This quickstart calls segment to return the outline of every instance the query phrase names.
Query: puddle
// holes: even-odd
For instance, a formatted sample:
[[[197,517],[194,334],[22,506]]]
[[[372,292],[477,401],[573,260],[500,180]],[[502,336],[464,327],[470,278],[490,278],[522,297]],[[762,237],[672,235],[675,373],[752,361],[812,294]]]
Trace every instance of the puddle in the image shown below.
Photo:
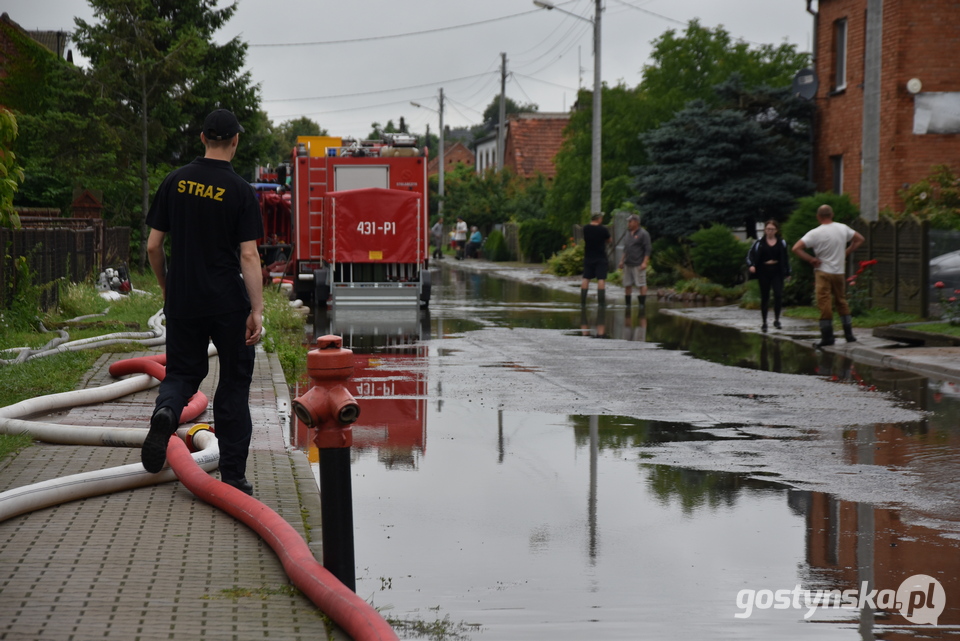
[[[960,542],[955,531],[940,526],[957,509],[960,396],[956,389],[909,374],[857,366],[792,346],[659,315],[652,303],[644,317],[625,320],[622,309],[582,319],[578,302],[570,294],[445,270],[430,313],[380,319],[320,318],[312,334],[339,333],[357,353],[357,373],[352,381],[363,411],[356,425],[352,464],[358,593],[393,620],[443,623],[461,639],[800,639],[955,638],[960,635]],[[847,430],[826,444],[815,430],[759,425],[720,424],[706,427],[617,416],[575,416],[513,411],[443,397],[443,367],[459,354],[437,339],[493,326],[556,329],[619,340],[646,340],[729,365],[821,376],[896,393],[905,402],[930,411],[929,420],[912,424],[882,424]],[[936,514],[892,508],[863,491],[866,501],[850,501],[816,490],[816,480],[803,479],[803,459],[797,462],[796,474],[776,472],[766,452],[774,442],[784,459],[815,445],[851,469],[853,481],[869,487],[872,471],[906,474],[943,502]],[[861,607],[799,607],[826,594],[896,593],[905,578],[916,573],[936,578],[945,592],[938,628],[914,626],[894,604],[866,600]],[[505,360],[490,366],[489,373],[526,366]],[[733,462],[729,471],[709,469],[719,456]],[[309,435],[301,429],[293,441],[309,449]],[[410,628],[404,638],[432,638]],[[762,404],[764,395],[740,395]]]
[[[473,639],[799,638],[838,639],[872,638],[909,624],[896,609],[879,609],[867,616],[858,610],[822,608],[805,620],[806,609],[754,609],[747,619],[744,590],[855,590],[867,581],[873,590],[897,589],[907,572],[936,576],[951,599],[940,617],[941,624],[960,625],[960,560],[953,543],[936,530],[904,522],[898,511],[838,500],[824,493],[794,490],[765,476],[763,469],[742,475],[645,463],[641,447],[675,438],[718,438],[688,426],[657,424],[621,417],[574,417],[482,410],[460,401],[428,406],[424,424],[432,446],[420,450],[416,467],[394,465],[398,451],[411,451],[411,443],[386,440],[356,453],[353,461],[356,541],[359,593],[398,619],[422,617],[432,612],[480,626]],[[866,637],[857,631],[865,615],[875,631]]]

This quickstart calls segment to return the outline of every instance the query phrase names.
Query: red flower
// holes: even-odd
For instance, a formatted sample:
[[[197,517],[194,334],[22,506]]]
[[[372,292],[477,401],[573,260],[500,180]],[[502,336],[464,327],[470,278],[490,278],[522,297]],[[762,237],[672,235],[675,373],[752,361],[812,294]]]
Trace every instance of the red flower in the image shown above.
[[[950,299],[947,300],[952,303],[957,301],[958,300],[956,296],[948,298]]]
[[[941,281],[937,281],[934,285],[935,288],[941,289],[945,287],[945,284]]]

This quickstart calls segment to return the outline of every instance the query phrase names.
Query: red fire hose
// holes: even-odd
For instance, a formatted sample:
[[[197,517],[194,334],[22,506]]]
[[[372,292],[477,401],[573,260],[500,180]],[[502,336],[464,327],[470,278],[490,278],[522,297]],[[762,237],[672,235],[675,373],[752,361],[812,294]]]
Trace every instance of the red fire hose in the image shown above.
[[[399,637],[375,609],[340,582],[313,557],[306,543],[296,530],[275,512],[262,503],[240,491],[211,477],[195,463],[182,439],[172,437],[167,448],[167,461],[183,485],[202,500],[224,511],[254,530],[277,554],[289,578],[315,605],[341,627],[356,641],[398,641]]]
[[[166,357],[165,353],[140,357],[116,361],[109,366],[109,373],[116,378],[124,375],[145,373],[160,381],[164,381]],[[180,424],[191,421],[204,412],[208,405],[208,399],[203,392],[198,391],[191,398],[182,411],[180,418]]]

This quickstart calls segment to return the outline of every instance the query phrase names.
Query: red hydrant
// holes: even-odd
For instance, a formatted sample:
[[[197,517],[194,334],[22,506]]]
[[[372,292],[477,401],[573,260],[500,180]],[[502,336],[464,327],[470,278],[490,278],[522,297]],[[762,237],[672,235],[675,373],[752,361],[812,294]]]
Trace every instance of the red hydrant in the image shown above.
[[[342,348],[342,338],[334,335],[327,335],[317,339],[317,348],[307,354],[307,371],[311,382],[309,390],[292,402],[296,416],[309,427],[318,429],[314,441],[319,449],[350,447],[352,443],[352,424],[359,418],[360,408],[353,396],[343,385],[352,375],[354,368],[354,358],[352,350]]]
[[[317,430],[314,439],[319,451],[323,566],[347,587],[356,592],[350,461],[350,449],[352,445],[352,425],[360,415],[359,404],[343,384],[352,376],[354,368],[353,351],[342,347],[342,337],[327,335],[318,339],[316,348],[307,354],[307,370],[311,381],[309,390],[292,402],[296,416],[308,426]]]

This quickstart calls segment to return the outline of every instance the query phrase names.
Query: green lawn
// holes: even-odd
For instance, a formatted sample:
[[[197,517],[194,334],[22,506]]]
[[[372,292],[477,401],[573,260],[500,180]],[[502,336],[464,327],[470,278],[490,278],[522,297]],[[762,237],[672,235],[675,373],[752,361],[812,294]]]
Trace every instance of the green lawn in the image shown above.
[[[162,308],[162,297],[152,276],[135,277],[134,285],[148,294],[132,294],[117,301],[105,301],[90,284],[70,285],[61,294],[61,312],[45,315],[41,320],[48,329],[64,327],[73,340],[125,331],[147,331],[149,318]],[[10,365],[0,365],[0,408],[27,399],[76,389],[91,366],[103,353],[137,351],[143,348],[135,344],[109,346],[74,352],[66,352]],[[306,350],[301,347],[305,318],[290,309],[286,295],[272,287],[265,290],[265,326],[264,349],[277,353],[288,376],[297,376],[305,370]],[[0,349],[28,346],[34,349],[44,345],[58,334],[26,329],[19,329],[0,334]],[[0,435],[0,459],[29,445],[31,439],[18,435]],[[105,316],[85,320],[83,330],[64,322],[80,315],[105,312]]]

